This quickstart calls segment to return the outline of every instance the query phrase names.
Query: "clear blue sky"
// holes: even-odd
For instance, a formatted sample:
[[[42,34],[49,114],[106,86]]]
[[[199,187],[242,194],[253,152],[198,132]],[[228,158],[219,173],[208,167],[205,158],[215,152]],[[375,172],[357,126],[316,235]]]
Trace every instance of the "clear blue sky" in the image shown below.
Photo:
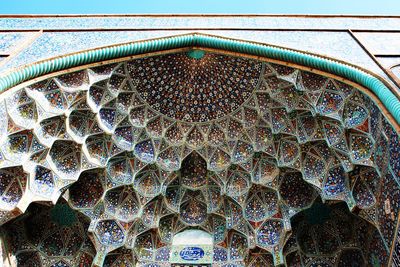
[[[384,15],[400,15],[400,0],[0,0],[0,14],[128,14],[142,13],[151,14],[155,14],[160,13],[164,14],[201,13],[207,14],[220,13],[236,14],[240,13],[263,14],[349,14]]]

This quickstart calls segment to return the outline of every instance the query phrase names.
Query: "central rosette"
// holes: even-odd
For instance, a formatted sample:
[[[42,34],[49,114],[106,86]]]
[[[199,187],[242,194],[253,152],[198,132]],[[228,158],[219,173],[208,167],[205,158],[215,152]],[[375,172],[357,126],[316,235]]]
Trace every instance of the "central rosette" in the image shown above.
[[[142,99],[155,110],[173,119],[189,122],[205,122],[218,119],[238,109],[252,94],[259,83],[262,72],[262,63],[258,61],[212,53],[203,53],[199,56],[192,56],[193,53],[176,53],[139,59],[131,61],[126,65],[134,87]]]

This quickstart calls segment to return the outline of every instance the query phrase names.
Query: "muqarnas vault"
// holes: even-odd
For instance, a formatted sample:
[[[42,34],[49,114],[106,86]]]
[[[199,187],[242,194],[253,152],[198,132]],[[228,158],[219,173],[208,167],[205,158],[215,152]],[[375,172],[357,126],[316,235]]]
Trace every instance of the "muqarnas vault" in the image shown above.
[[[114,63],[94,66],[48,78],[2,94],[0,105],[0,133],[1,139],[0,162],[0,201],[3,244],[17,266],[169,266],[174,235],[194,228],[212,235],[212,266],[228,267],[239,266],[383,266],[387,263],[397,224],[400,196],[397,181],[400,171],[398,133],[373,99],[362,90],[338,79],[276,62],[214,51],[182,49],[177,52],[148,55]]]

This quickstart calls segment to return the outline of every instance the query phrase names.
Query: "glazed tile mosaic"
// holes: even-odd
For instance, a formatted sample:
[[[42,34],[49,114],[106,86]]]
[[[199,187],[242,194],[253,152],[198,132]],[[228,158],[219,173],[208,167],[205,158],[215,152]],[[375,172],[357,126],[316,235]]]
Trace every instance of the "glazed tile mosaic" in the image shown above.
[[[40,60],[88,49],[93,49],[93,48],[137,40],[143,40],[153,38],[158,38],[172,34],[178,34],[187,33],[187,31],[149,31],[145,32],[131,31],[113,31],[111,32],[46,32],[42,33],[34,40],[32,44],[28,46],[15,56],[15,58],[6,64],[0,67],[0,71],[4,71]]]
[[[400,197],[399,190],[400,172],[399,135],[371,98],[360,90],[338,80],[276,63],[200,50],[183,49],[177,52],[146,56],[60,75],[6,92],[0,99],[0,203],[2,228],[17,266],[168,266],[175,234],[192,229],[202,230],[212,236],[212,266],[270,266],[283,264],[289,266],[384,266],[389,263],[390,249],[396,237]],[[58,204],[46,206],[34,202],[50,202]]]
[[[399,26],[399,22],[398,17],[384,17],[373,19],[366,17],[312,17],[266,16],[252,16],[242,17],[218,15],[210,16],[192,16],[188,15],[178,16],[167,16],[163,15],[155,16],[147,16],[143,15],[135,16],[114,16],[110,16],[87,17],[83,16],[57,17],[50,17],[0,18],[0,28],[5,29],[84,29],[92,28],[99,29],[150,29],[159,30],[167,28],[173,28],[177,29],[188,28],[224,28],[229,29],[233,28],[242,29],[250,28],[255,29],[282,29],[286,28],[297,29],[311,29],[315,28],[328,29],[356,29],[361,30],[365,29],[376,30],[397,30]]]
[[[10,54],[19,46],[28,39],[32,37],[35,33],[25,32],[12,32],[8,33],[0,33],[0,54],[5,55]]]
[[[397,267],[400,266],[400,233],[400,229],[398,229],[397,236],[397,237],[395,241],[393,257],[393,261],[392,262],[393,266]]]
[[[382,70],[364,51],[351,36],[348,32],[294,31],[258,31],[242,30],[238,31],[228,30],[210,30],[195,31],[208,34],[265,43],[295,49],[306,51],[318,54],[323,50],[323,54],[338,59],[343,60],[372,71],[392,82]],[[74,32],[43,32],[28,46],[6,63],[0,66],[0,72],[6,72],[13,68],[17,68],[23,65],[50,58],[87,49],[122,43],[189,33],[194,30],[177,30],[140,31],[100,31],[90,32],[86,31]],[[311,38],[314,42],[308,42]]]
[[[394,67],[391,69],[391,70],[394,75],[400,79],[400,66],[398,65]]]

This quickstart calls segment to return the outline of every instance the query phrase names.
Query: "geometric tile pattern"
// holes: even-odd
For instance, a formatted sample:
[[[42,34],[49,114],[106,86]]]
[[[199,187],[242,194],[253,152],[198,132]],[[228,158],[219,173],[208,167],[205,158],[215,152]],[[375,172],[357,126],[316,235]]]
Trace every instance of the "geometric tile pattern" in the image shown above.
[[[96,251],[88,237],[86,231],[88,222],[84,215],[73,211],[64,201],[53,207],[43,206],[36,204],[31,205],[25,214],[18,218],[11,224],[6,224],[4,228],[7,234],[5,240],[17,262],[17,266],[49,266],[54,267],[75,266],[90,267]]]
[[[353,262],[387,264],[390,245],[394,238],[399,208],[400,147],[398,135],[374,102],[359,90],[337,80],[286,66],[251,59],[195,50],[152,56],[87,69],[54,77],[5,94],[0,99],[0,222],[4,223],[26,211],[30,203],[44,201],[58,202],[61,196],[65,198],[74,216],[86,215],[90,221],[87,232],[95,247],[84,255],[94,255],[92,264],[110,266],[168,266],[172,238],[178,232],[194,228],[210,232],[214,239],[214,266],[267,266],[299,261],[304,266],[332,266],[338,262]],[[317,199],[330,202],[344,201],[349,209],[361,217],[372,238],[377,239],[364,249],[359,241],[348,247],[341,237],[341,224],[355,219],[340,208],[334,221],[323,229],[301,225],[293,228],[293,218],[314,207]],[[42,263],[46,266],[73,266],[80,255],[72,259],[64,256],[62,263]],[[32,253],[41,261],[43,252],[34,241],[29,241]],[[31,219],[24,215],[11,223],[15,228]],[[330,248],[314,238],[326,238],[332,240]],[[308,248],[314,255],[308,261],[303,254]],[[287,251],[290,242],[301,249]],[[370,258],[373,243],[378,254]],[[32,260],[21,256],[18,261]]]
[[[367,266],[367,262],[372,266],[378,248],[382,249],[384,245],[382,238],[375,239],[375,235],[379,236],[379,232],[373,225],[350,213],[345,205],[342,203],[331,205],[323,204],[319,201],[316,201],[311,208],[297,214],[292,220],[293,232],[290,238],[285,245],[284,252],[287,266]]]
[[[392,259],[392,263],[394,267],[396,267],[400,266],[400,229],[398,229],[397,236],[394,242],[395,243],[394,245]]]

